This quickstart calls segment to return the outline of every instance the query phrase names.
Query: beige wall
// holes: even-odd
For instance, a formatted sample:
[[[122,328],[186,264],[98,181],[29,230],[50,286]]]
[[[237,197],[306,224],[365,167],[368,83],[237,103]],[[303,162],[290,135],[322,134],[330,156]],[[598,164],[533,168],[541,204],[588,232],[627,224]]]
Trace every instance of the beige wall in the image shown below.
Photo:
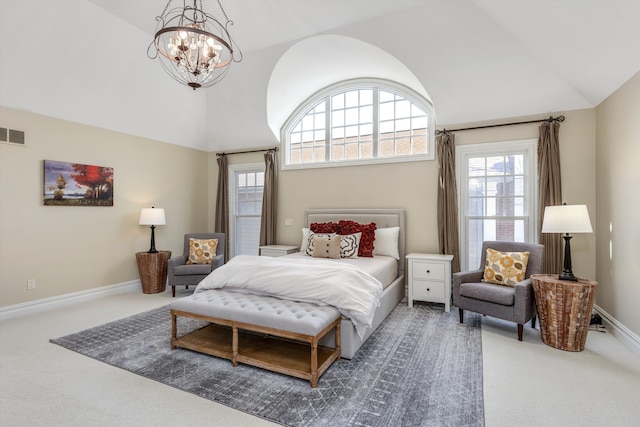
[[[438,252],[436,212],[437,208],[437,182],[438,168],[436,160],[404,163],[280,171],[279,184],[278,241],[282,244],[299,244],[305,208],[403,208],[406,212],[408,252]],[[565,200],[569,203],[587,204],[593,222],[595,218],[595,110],[579,110],[565,113],[566,119],[560,129],[562,173]],[[456,144],[463,144],[537,138],[538,134],[538,124],[512,126],[462,132],[456,133]],[[595,235],[576,235],[572,241],[574,273],[582,277],[595,278]],[[230,164],[262,162],[261,154],[241,154],[228,157]],[[210,164],[215,171],[211,175],[212,182],[217,178],[217,166],[213,158]],[[541,118],[537,116],[503,120],[498,122],[527,120]],[[293,226],[285,226],[285,219],[293,219]],[[466,124],[445,126],[449,128],[465,127]],[[210,196],[215,199],[215,186]]]
[[[640,73],[639,72],[597,107],[597,174],[598,220],[596,224],[597,242],[597,280],[599,284],[597,292],[596,304],[639,337],[640,335],[640,310],[638,306],[640,299],[640,222],[638,214],[640,203]]]
[[[207,153],[195,150],[2,107],[0,111],[0,127],[26,131],[26,147],[0,144],[0,306],[9,306],[36,300],[139,279],[134,253],[149,250],[150,228],[137,225],[140,208],[154,206],[166,209],[167,225],[156,228],[156,248],[182,252],[182,234],[192,231],[207,231],[208,214]],[[114,207],[64,207],[43,205],[43,163],[44,159],[114,167]],[[36,279],[36,290],[27,290],[27,279]]]
[[[212,230],[216,195],[217,167],[215,153],[207,153],[9,109],[2,109],[0,126],[26,130],[28,146],[23,148],[0,144],[0,297],[4,306],[138,279],[134,253],[149,249],[149,228],[136,225],[140,209],[151,205],[166,208],[168,225],[156,230],[157,248],[180,251],[182,233],[203,229]],[[407,248],[409,252],[437,252],[436,194],[437,166],[436,160],[405,163],[284,171],[280,171],[278,241],[283,244],[299,244],[304,209],[323,207],[370,208],[405,208],[407,217]],[[115,167],[115,206],[108,208],[51,207],[42,205],[42,163],[44,159],[67,161]],[[568,203],[586,203],[595,222],[595,110],[569,111],[560,131],[564,194]],[[525,125],[457,133],[457,144],[537,138],[537,125]],[[583,277],[595,277],[595,235],[577,235],[573,240],[574,272]],[[262,153],[230,155],[230,164],[262,162]],[[30,249],[36,243],[44,255],[36,262],[31,261]],[[37,290],[27,291],[26,280],[32,278],[37,279]],[[293,218],[293,226],[284,226],[284,220]],[[518,118],[514,120],[538,119],[538,116]]]

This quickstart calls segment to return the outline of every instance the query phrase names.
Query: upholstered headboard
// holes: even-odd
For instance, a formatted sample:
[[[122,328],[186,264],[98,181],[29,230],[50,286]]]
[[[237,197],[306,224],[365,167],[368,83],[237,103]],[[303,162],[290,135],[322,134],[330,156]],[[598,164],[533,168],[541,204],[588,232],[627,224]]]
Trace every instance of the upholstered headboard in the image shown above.
[[[320,223],[325,222],[337,222],[340,220],[350,220],[365,224],[375,222],[378,228],[399,227],[399,237],[398,242],[400,259],[398,263],[398,276],[404,275],[405,255],[405,214],[403,209],[309,209],[305,211],[305,223],[307,227],[312,223],[316,222]]]

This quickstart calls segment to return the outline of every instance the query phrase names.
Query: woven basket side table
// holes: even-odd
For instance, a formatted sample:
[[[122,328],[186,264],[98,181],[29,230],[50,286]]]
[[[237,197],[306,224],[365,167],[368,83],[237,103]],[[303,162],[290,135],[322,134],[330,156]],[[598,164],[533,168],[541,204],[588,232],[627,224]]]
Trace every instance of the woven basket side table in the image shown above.
[[[584,350],[587,335],[594,301],[597,282],[579,278],[577,282],[563,280],[559,280],[558,275],[533,274],[531,278],[535,296],[536,307],[540,323],[542,341],[549,346],[563,350],[576,352]]]
[[[136,254],[136,258],[141,281],[142,289],[144,294],[160,293],[165,291],[168,272],[168,267],[167,262],[171,256],[171,251],[159,251],[156,253],[140,252]]]

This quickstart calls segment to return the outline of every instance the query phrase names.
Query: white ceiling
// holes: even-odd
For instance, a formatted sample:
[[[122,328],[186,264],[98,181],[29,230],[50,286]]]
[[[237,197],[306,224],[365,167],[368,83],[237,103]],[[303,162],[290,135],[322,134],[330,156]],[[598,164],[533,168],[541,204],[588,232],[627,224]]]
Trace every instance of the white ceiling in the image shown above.
[[[199,94],[206,94],[209,116],[206,131],[196,130],[191,140],[167,125],[157,101],[149,93],[171,92],[175,105],[186,105],[183,99],[197,99],[190,93],[174,94],[167,77],[155,77],[159,64],[136,63],[145,60],[138,52],[145,49],[155,29],[155,18],[167,4],[165,0],[0,0],[0,37],[0,72],[0,101],[5,105],[56,115],[61,108],[51,100],[72,97],[76,104],[64,106],[65,118],[79,121],[178,144],[213,150],[230,148],[218,143],[223,140],[238,147],[255,145],[257,139],[264,143],[266,90],[275,63],[294,43],[315,35],[336,34],[361,40],[387,52],[402,63],[416,76],[434,103],[439,126],[559,112],[595,107],[640,70],[640,0],[222,0],[226,13],[235,24],[230,30],[246,59],[234,65],[223,82]],[[51,36],[64,48],[64,55],[72,54],[64,40],[81,26],[95,25],[106,18],[105,29],[116,27],[136,43],[135,49],[122,53],[131,57],[138,71],[132,75],[112,65],[118,63],[115,42],[100,41],[103,55],[101,68],[92,67],[89,75],[97,81],[116,80],[100,87],[84,86],[82,91],[71,91],[73,84],[88,72],[58,66],[59,55],[46,62],[47,74],[36,74],[42,62],[18,70],[14,64],[28,64],[37,57],[28,52],[39,52],[41,40]],[[79,109],[97,90],[102,98],[121,93],[139,92],[136,98],[145,99],[149,109],[159,109],[154,122],[132,119],[140,106],[119,103],[119,112],[104,105],[100,118],[91,119],[92,109]],[[37,35],[38,39],[28,40],[29,34],[20,31],[29,21],[30,14],[42,14],[38,22],[46,27],[57,10],[74,11],[73,25],[56,28],[54,32]],[[231,114],[239,115],[256,125],[230,138],[229,129],[242,125]],[[216,0],[203,0],[205,10],[221,18]],[[26,92],[18,90],[21,78],[25,79]],[[56,92],[50,81],[56,81],[63,88]],[[182,0],[173,0],[172,6],[181,6]],[[62,31],[62,41],[55,37],[56,31]],[[17,44],[28,49],[15,50]],[[19,33],[20,39],[11,41]]]

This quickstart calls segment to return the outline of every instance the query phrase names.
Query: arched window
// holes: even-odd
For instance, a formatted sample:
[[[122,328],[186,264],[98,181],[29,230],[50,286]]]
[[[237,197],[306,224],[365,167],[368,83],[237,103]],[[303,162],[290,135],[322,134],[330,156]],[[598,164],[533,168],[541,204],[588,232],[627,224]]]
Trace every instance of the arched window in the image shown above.
[[[283,127],[282,138],[285,156],[284,169],[317,167],[401,161],[431,160],[435,157],[433,148],[435,121],[431,103],[407,87],[385,80],[357,79],[333,85],[317,93],[302,104],[290,117]]]

